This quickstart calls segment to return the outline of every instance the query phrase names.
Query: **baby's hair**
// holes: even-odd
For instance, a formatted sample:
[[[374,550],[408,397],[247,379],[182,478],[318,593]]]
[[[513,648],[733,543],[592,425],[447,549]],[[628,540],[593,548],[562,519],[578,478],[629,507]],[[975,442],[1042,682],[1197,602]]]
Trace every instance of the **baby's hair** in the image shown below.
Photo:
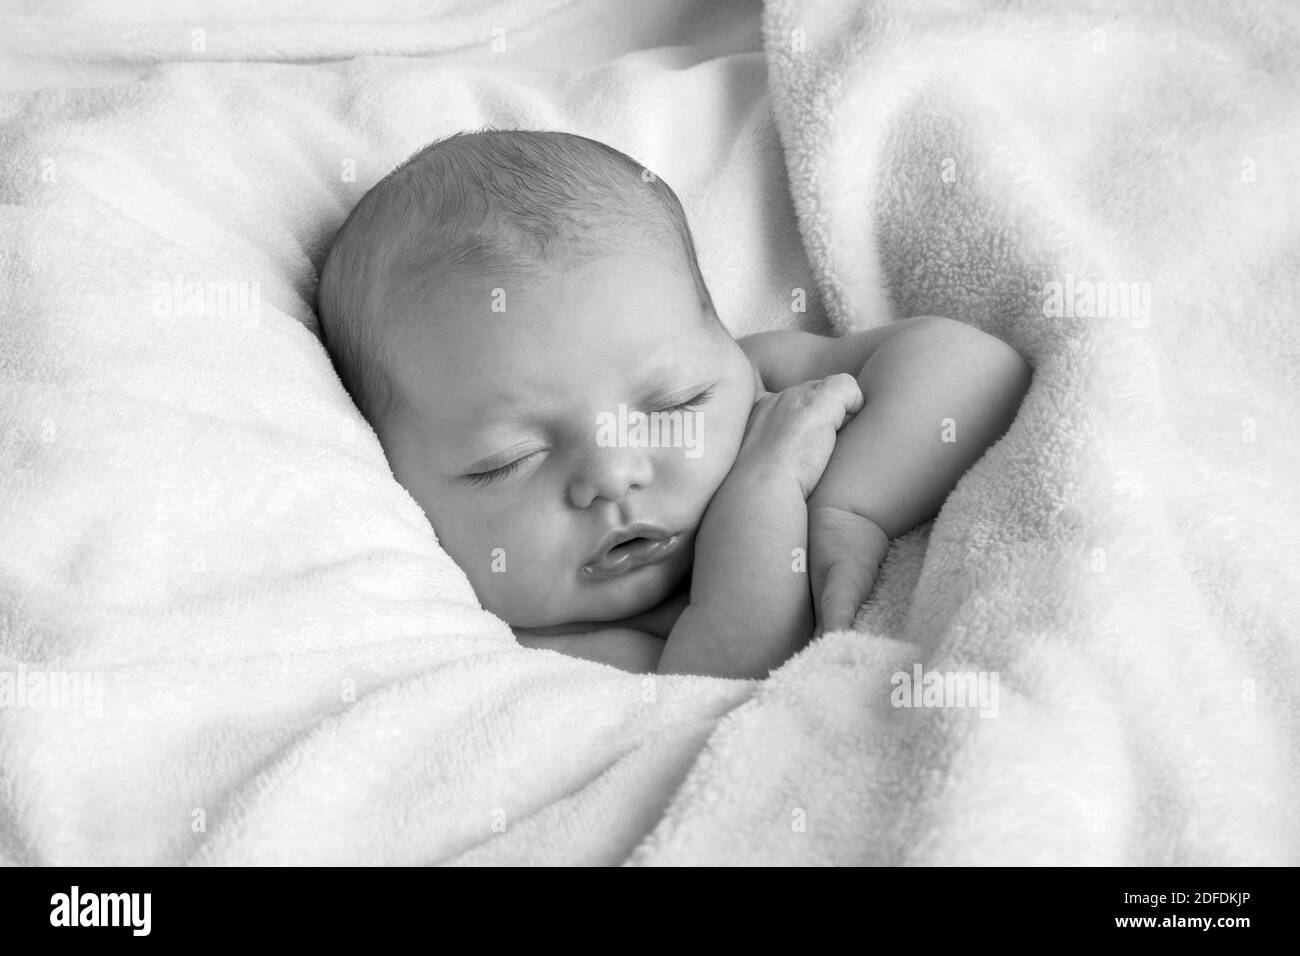
[[[681,203],[668,185],[625,154],[599,141],[563,132],[487,129],[450,135],[419,150],[367,192],[338,231],[322,268],[317,298],[322,337],[335,368],[362,414],[376,428],[400,408],[401,399],[392,387],[382,322],[388,319],[390,296],[400,289],[434,300],[450,286],[457,272],[480,271],[521,280],[610,255],[632,251],[670,258],[689,272],[708,322],[722,328],[697,261],[693,239]]]

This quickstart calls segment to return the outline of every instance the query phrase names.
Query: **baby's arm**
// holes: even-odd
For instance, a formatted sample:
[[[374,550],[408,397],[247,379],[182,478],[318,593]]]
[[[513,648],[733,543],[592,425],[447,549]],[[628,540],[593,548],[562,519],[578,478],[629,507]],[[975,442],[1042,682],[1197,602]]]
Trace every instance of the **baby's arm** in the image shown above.
[[[712,500],[699,528],[689,604],[682,612],[666,642],[658,667],[659,673],[692,673],[741,678],[761,678],[805,643],[813,625],[807,573],[795,573],[796,560],[806,569],[807,525],[806,499],[793,480],[743,475],[724,483]]]
[[[1029,385],[1030,369],[1018,353],[1005,343],[970,326],[948,319],[926,316],[837,340],[810,336],[768,342],[766,347],[787,346],[787,374],[815,377],[854,367],[866,401],[863,411],[841,431],[832,458],[809,501],[810,574],[820,631],[850,626],[858,604],[866,598],[890,539],[934,515],[962,475],[1008,428]]]
[[[741,678],[762,678],[801,647],[811,632],[812,619],[806,561],[808,520],[806,500],[820,478],[834,448],[836,429],[862,406],[861,391],[850,376],[838,375],[758,398],[744,440],[730,472],[710,503],[698,531],[690,598],[667,639],[658,667],[659,673],[690,673]]]

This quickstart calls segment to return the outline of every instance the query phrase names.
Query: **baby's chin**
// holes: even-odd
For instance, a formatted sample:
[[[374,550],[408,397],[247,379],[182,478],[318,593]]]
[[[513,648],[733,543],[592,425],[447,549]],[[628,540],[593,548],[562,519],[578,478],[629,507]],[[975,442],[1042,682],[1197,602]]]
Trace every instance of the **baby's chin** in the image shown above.
[[[601,582],[606,590],[600,596],[602,611],[599,616],[590,619],[613,622],[622,620],[650,611],[668,599],[676,590],[690,569],[689,565],[684,569],[666,564],[649,568],[643,568],[621,580]],[[643,575],[639,580],[635,575]]]

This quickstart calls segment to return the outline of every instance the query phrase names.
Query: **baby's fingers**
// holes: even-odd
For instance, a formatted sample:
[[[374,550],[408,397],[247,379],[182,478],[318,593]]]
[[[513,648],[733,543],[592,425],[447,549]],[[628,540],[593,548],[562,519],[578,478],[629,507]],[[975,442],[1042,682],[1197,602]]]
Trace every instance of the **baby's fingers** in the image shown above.
[[[836,428],[838,428],[861,411],[864,405],[864,399],[860,386],[854,377],[846,373],[836,373],[817,382],[814,386],[820,394],[824,395],[829,403]]]
[[[817,624],[816,634],[851,628],[858,607],[869,592],[874,579],[874,574],[864,574],[863,566],[857,562],[844,561],[832,565],[823,572],[819,594],[815,575],[814,580],[814,607]]]
[[[859,605],[869,597],[879,567],[889,547],[889,537],[873,522],[845,509],[823,506],[811,509],[809,517],[809,569],[817,634],[850,627]]]

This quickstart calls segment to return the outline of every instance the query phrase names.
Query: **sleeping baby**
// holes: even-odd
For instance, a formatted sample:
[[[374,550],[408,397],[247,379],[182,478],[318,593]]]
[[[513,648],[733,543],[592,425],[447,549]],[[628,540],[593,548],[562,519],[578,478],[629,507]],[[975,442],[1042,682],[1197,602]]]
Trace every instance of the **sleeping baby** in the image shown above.
[[[891,539],[934,515],[959,478],[1008,427],[1029,384],[1028,366],[1010,346],[967,325],[939,317],[918,317],[836,339],[790,330],[733,339],[713,307],[681,204],[667,184],[618,150],[582,136],[542,131],[487,131],[454,135],[421,150],[368,191],[340,229],[321,272],[317,302],[324,341],[343,383],[375,431],[395,476],[424,510],[442,546],[465,573],[482,605],[510,624],[519,642],[638,671],[762,678],[820,632],[846,628],[869,593]]]

